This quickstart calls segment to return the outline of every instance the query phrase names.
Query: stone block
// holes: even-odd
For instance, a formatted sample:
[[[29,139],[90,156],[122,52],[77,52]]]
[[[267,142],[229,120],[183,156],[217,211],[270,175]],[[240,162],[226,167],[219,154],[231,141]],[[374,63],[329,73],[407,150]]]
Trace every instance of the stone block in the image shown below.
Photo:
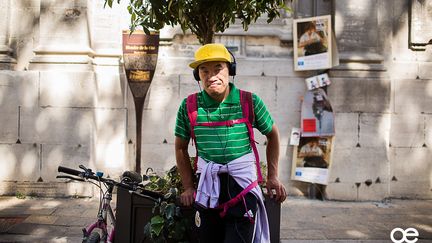
[[[390,142],[391,146],[394,147],[419,148],[425,143],[424,119],[425,119],[424,115],[417,114],[411,113],[413,114],[392,114],[391,117]]]
[[[37,181],[40,175],[40,147],[35,144],[0,144],[0,154],[2,155],[0,159],[1,168],[0,171],[0,181]]]
[[[98,66],[95,70],[95,90],[89,90],[93,92],[93,98],[95,101],[94,107],[113,108],[125,108],[124,96],[125,98],[125,91],[128,87],[126,80],[121,77],[123,73],[119,71],[119,66]],[[80,86],[80,88],[84,86]],[[84,92],[87,93],[88,91]]]
[[[179,106],[183,99],[187,98],[187,96],[193,93],[200,92],[202,89],[201,82],[197,82],[194,78],[191,70],[191,73],[186,75],[180,75],[180,81],[178,106]]]
[[[344,182],[336,183],[331,182],[327,185],[326,189],[326,193],[327,199],[334,200],[348,200],[352,201],[357,199],[357,194],[358,190],[355,184],[353,183],[342,183]]]
[[[414,62],[414,60],[411,61],[413,62],[410,62],[404,58],[403,60],[397,61],[392,62],[391,65],[387,65],[388,67],[388,73],[392,79],[416,79],[416,78],[419,74],[418,64]]]
[[[119,53],[121,52],[122,37],[121,33],[122,29],[128,29],[128,25],[129,19],[125,20],[127,18],[122,18],[123,11],[119,10],[126,10],[126,6],[123,2],[115,5],[118,6],[111,8],[108,7],[104,8],[104,2],[94,1],[96,2],[88,2],[88,8],[89,14],[88,18],[89,24],[89,30],[91,34],[91,41],[92,49],[97,53],[103,53],[109,51],[113,52],[115,51]]]
[[[361,147],[369,147],[380,148],[384,150],[389,147],[389,142],[391,123],[391,114],[363,113],[360,113],[360,128],[359,143]]]
[[[423,199],[428,200],[432,199],[432,189],[429,183],[414,181],[407,182],[405,181],[392,181],[390,184],[390,196],[394,198],[415,199]]]
[[[102,144],[120,144],[125,142],[126,138],[126,115],[126,109],[121,108],[119,109],[98,109],[90,110],[92,118],[93,119],[90,124],[93,133],[91,139],[95,139],[96,142]]]
[[[299,77],[303,77],[308,73],[306,72],[295,72],[294,69],[294,62],[292,56],[292,51],[290,51],[289,55],[291,56],[288,58],[272,58],[264,59],[263,64],[263,71],[266,76],[278,76]]]
[[[28,63],[34,55],[33,48],[35,44],[34,42],[37,38],[36,37],[38,34],[38,28],[35,28],[37,23],[39,22],[40,10],[40,1],[17,0],[19,1],[10,1],[11,3],[10,14],[11,12],[11,21],[9,25],[14,27],[10,29],[10,47],[13,49],[14,55],[17,59],[16,68],[15,70],[24,70],[28,67]]]
[[[173,127],[169,127],[170,125],[175,126],[171,124],[168,124],[168,120],[166,118],[166,114],[165,110],[161,109],[155,109],[147,110],[147,109],[143,111],[142,135],[142,142],[144,147],[144,144],[162,144],[164,140],[168,140],[173,141],[174,133],[169,131],[173,131]],[[135,132],[135,129],[134,129],[129,132]]]
[[[420,147],[422,148],[391,148],[391,166],[390,175],[392,179],[392,183],[395,182],[408,184],[415,183],[424,183],[430,187],[430,181],[432,174],[432,165],[429,159],[432,155],[432,151],[428,148]],[[414,186],[411,190],[415,190]]]
[[[254,93],[258,95],[262,99],[270,113],[274,113],[276,110],[276,92],[277,88],[276,83],[276,77],[263,77],[257,76],[259,77],[251,76],[237,76],[235,83],[238,88],[246,90]]]
[[[0,124],[2,124],[0,128],[0,142],[3,143],[15,143],[19,137],[19,115],[20,107],[14,106],[9,106],[5,104],[6,105],[0,105]]]
[[[346,3],[342,1],[336,1],[335,5],[336,7],[337,16],[335,19],[335,30],[338,43],[339,52],[348,51],[354,51],[363,52],[368,51],[372,52],[377,49],[378,36],[375,34],[378,28],[378,10],[376,2],[369,1],[365,1],[361,3]]]
[[[11,33],[10,33],[12,38],[21,38],[31,36],[34,34],[35,28],[35,24],[38,20],[40,12],[40,1],[17,0],[18,1],[11,1],[11,26],[15,27],[10,29]]]
[[[254,59],[236,58],[237,64],[237,75],[246,76],[261,76],[264,72],[265,71],[264,66],[264,59],[260,58]],[[276,74],[271,75],[276,77]]]
[[[351,201],[355,200],[362,201],[379,201],[384,199],[389,196],[388,189],[389,186],[388,183],[370,184],[372,185],[368,186],[364,183],[359,184],[359,186],[352,182],[348,182],[344,183],[344,182],[337,183],[331,182],[326,188],[326,194],[329,200],[347,200]]]
[[[280,144],[283,145],[289,145],[290,141],[291,132],[292,128],[300,128],[300,118],[301,120],[300,112],[296,111],[287,111],[285,112],[278,112],[272,113],[273,118],[279,130],[280,140]]]
[[[188,74],[192,75],[193,68],[192,70],[189,66],[189,63],[193,62],[193,53],[192,55],[187,57],[183,57],[179,56],[175,57],[168,56],[169,54],[162,46],[159,51],[158,61],[157,66],[155,71],[155,75],[173,75],[171,74],[180,75],[188,75]]]
[[[65,191],[66,187],[62,184],[64,183],[52,182],[17,182],[16,185],[16,192],[25,196],[38,197],[48,197],[52,198],[66,196],[64,195],[71,196],[89,196],[81,194],[79,195],[75,194],[75,195],[65,193]],[[38,212],[44,211],[39,209]],[[48,212],[51,213],[53,212]]]
[[[276,93],[278,110],[285,112],[290,111],[292,112],[297,111],[297,112],[301,111],[301,106],[303,97],[306,92],[306,88],[305,83],[303,78],[277,77],[277,84]]]
[[[397,79],[393,82],[395,83],[394,92],[395,108],[395,112],[399,114],[418,114],[422,112],[432,113],[432,109],[430,105],[432,101],[432,80],[415,79],[411,80],[403,79]]]
[[[88,145],[94,142],[101,143],[123,143],[125,139],[126,114],[124,109],[96,109],[74,108],[50,108],[30,109],[22,108],[22,115],[21,126],[22,142],[35,142],[39,143]]]
[[[432,74],[432,60],[429,60],[429,62],[421,62],[417,65],[419,65],[419,73],[418,75],[420,79],[424,79],[428,80],[427,91],[429,95],[431,94],[432,90],[431,83],[430,85]]]
[[[363,183],[369,180],[375,183],[378,181],[385,183],[389,181],[389,177],[388,173],[390,164],[389,163],[389,158],[386,149],[373,147],[371,148],[342,148],[334,147],[332,161],[330,165],[330,176],[329,181],[334,182],[338,177],[340,182],[345,183]]]
[[[301,117],[300,116],[302,98],[304,95],[306,90],[303,78],[295,78],[277,77],[276,104],[276,111],[272,114],[276,124],[277,124],[280,132],[281,145],[288,145],[291,133],[291,129],[294,127],[300,128]]]
[[[84,146],[74,145],[61,144],[57,145],[43,144],[41,146],[41,178],[46,182],[61,181],[55,178],[58,173],[58,166],[62,166],[67,167],[74,169],[79,170],[79,165],[83,165],[90,168],[94,171],[97,169],[94,162],[94,154],[97,151],[92,151],[92,147],[88,145]]]
[[[43,1],[41,5],[40,18],[40,32],[39,43],[47,43],[53,46],[60,45],[71,45],[88,46],[89,42],[88,17],[88,10],[87,1],[81,0],[70,2],[66,2],[55,0],[50,1]]]
[[[92,151],[91,155],[94,156],[94,168],[98,171],[102,171],[107,177],[108,175],[112,178],[119,178],[123,171],[127,170],[126,157],[126,144],[118,143],[113,143],[107,144],[99,143],[94,145],[94,151]]]
[[[172,102],[177,102],[179,99],[179,75],[159,75],[154,77],[147,95],[146,102],[147,100],[146,108],[156,109],[160,110],[164,110],[171,106],[176,104]]]
[[[1,45],[6,44],[9,36],[6,35],[9,33],[10,19],[10,13],[9,15],[10,7],[10,2],[8,1],[2,1],[0,4],[0,13],[3,17],[3,21],[0,24],[0,43]]]
[[[390,111],[390,102],[391,88],[390,81],[386,79],[370,78],[359,79],[355,78],[332,78],[332,83],[328,90],[328,95],[334,111],[339,112],[356,112],[358,111],[372,113],[386,113]]]
[[[30,72],[0,71],[0,107],[5,105],[11,107],[16,106],[33,107],[38,105],[38,92],[39,72]]]
[[[45,71],[41,72],[40,91],[40,102],[41,106],[66,107],[93,107],[116,108],[120,108],[124,107],[124,98],[123,93],[126,87],[125,83],[121,82],[117,69],[107,67],[103,71],[99,66],[99,72],[75,72],[53,71]]]
[[[279,39],[274,38],[270,37],[260,37],[256,38],[252,37],[246,37],[245,52],[246,56],[250,58],[250,57],[267,58],[282,58],[286,59],[290,57],[290,55],[292,59],[292,49],[281,47]]]
[[[428,114],[429,115],[425,115],[425,143],[427,147],[431,148],[432,146],[432,116]]]
[[[281,145],[280,148],[279,164],[278,168],[279,174],[279,178],[287,189],[291,178],[292,162],[293,150],[293,146],[287,145]]]
[[[262,76],[262,75],[270,77],[279,76],[302,77],[306,76],[308,72],[293,72],[293,58],[246,58],[248,59],[242,58],[237,58],[237,74],[244,76]]]
[[[359,142],[358,133],[358,129],[359,113],[335,113],[335,128],[334,147],[336,150],[343,149],[348,149],[356,147],[357,143]]]
[[[174,149],[174,144],[147,144],[142,147],[142,157],[141,168],[144,173],[148,167],[151,167],[155,172],[160,173],[164,173],[174,166],[176,163]],[[189,152],[191,157],[195,155],[195,147],[189,146]]]

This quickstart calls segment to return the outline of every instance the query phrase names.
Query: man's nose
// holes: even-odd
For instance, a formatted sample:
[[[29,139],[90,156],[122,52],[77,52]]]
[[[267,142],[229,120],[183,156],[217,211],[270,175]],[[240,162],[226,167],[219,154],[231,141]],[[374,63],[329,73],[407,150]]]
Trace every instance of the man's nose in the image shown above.
[[[219,73],[215,72],[209,72],[208,79],[211,80],[216,80],[217,78],[217,74]]]

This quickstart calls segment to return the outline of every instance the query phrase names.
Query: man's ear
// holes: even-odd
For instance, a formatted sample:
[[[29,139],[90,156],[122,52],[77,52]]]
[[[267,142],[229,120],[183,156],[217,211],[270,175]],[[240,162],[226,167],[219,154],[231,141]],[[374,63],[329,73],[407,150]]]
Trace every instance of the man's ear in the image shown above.
[[[200,81],[199,72],[198,68],[195,68],[193,71],[193,75],[196,81]]]

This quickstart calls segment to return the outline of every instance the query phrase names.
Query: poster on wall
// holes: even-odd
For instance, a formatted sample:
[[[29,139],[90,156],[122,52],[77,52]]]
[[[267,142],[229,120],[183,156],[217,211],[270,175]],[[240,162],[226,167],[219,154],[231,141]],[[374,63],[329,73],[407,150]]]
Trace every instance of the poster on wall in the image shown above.
[[[310,70],[327,69],[332,67],[334,58],[332,54],[333,44],[332,39],[333,37],[331,27],[331,15],[324,15],[326,16],[309,17],[311,18],[294,19],[293,24],[293,36],[294,48],[294,69],[297,71]]]
[[[307,91],[303,99],[301,110],[301,137],[326,137],[335,135],[334,115],[333,110],[326,94],[324,90],[320,88],[315,89]]]
[[[293,166],[292,171],[291,179],[301,181],[326,185],[328,184],[329,167],[331,163],[332,158],[331,158],[333,146],[333,137],[301,137],[300,140],[299,145],[294,147],[293,161],[292,166]]]

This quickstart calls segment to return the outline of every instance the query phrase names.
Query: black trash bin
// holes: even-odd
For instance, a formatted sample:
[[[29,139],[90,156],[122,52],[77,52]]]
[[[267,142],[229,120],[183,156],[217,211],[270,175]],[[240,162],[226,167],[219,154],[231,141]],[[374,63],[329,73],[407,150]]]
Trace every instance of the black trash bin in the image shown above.
[[[153,243],[149,240],[144,240],[144,228],[154,215],[151,210],[155,207],[155,202],[151,200],[129,192],[128,190],[122,188],[118,188],[117,195],[116,220],[115,233],[115,243],[121,243],[125,242],[136,243]],[[193,208],[180,207],[184,217],[189,217],[191,222],[193,222]],[[188,235],[193,235],[192,227],[187,231]],[[197,237],[191,237],[190,242],[194,243]]]
[[[280,243],[280,224],[281,208],[281,204],[273,199],[270,199],[265,193],[265,205],[267,213],[267,215],[269,223],[270,237],[271,243]]]
[[[143,242],[144,236],[144,228],[153,216],[152,210],[155,204],[154,202],[150,200],[131,193],[127,189],[118,188],[117,195],[116,220],[115,235],[115,243],[129,242],[132,243],[152,243],[148,240]],[[280,243],[280,220],[281,204],[265,196],[265,206],[267,211],[270,231],[271,243]],[[190,217],[190,222],[194,223],[194,212],[192,208],[188,208],[182,207],[182,212],[185,217]],[[189,235],[194,235],[194,233],[191,226],[189,230]],[[197,242],[197,237],[191,237],[191,242]]]

